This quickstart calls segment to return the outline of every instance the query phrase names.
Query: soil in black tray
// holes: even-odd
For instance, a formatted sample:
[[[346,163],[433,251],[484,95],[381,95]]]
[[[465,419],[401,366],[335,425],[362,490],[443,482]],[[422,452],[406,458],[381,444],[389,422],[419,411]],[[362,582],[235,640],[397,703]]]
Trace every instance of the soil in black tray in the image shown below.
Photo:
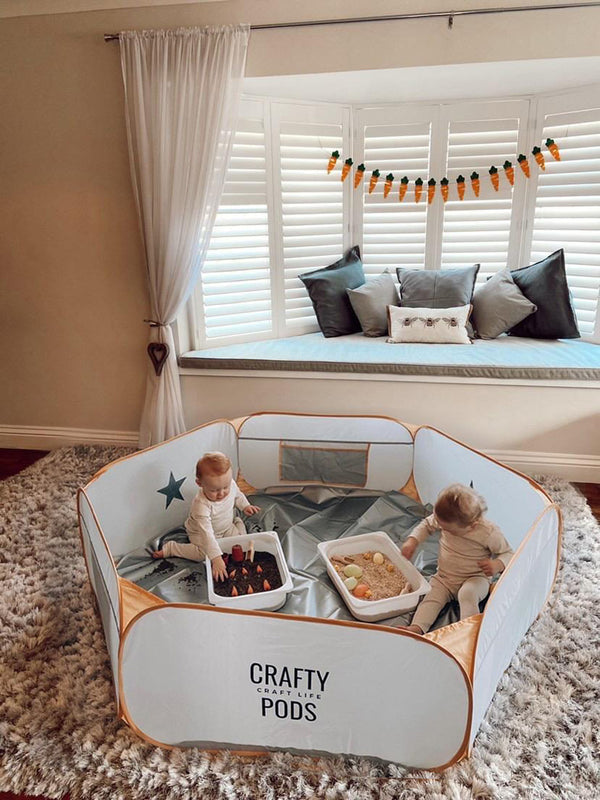
[[[233,592],[234,587],[238,595],[245,595],[249,593],[258,593],[282,587],[282,582],[275,556],[262,551],[256,551],[253,563],[246,559],[240,562],[235,562],[230,555],[227,561],[228,578],[223,581],[214,581],[214,590],[217,595],[228,597],[237,595]],[[251,586],[252,592],[247,591]]]

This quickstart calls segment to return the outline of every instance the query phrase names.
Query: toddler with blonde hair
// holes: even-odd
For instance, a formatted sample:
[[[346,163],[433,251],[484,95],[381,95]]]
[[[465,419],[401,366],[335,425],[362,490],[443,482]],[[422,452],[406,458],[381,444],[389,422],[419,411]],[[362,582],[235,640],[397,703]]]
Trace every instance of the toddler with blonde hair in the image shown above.
[[[433,513],[421,522],[411,533],[401,549],[402,555],[410,560],[419,544],[437,530],[441,530],[437,571],[430,581],[431,589],[418,606],[408,630],[421,634],[426,633],[434,622],[442,608],[454,598],[459,602],[461,619],[479,613],[479,603],[488,595],[492,578],[497,574],[503,572],[514,553],[498,527],[484,517],[487,507],[484,498],[472,489],[461,484],[453,484],[442,491],[437,498]]]
[[[250,504],[233,479],[231,461],[225,454],[216,451],[203,454],[196,466],[196,483],[200,488],[193,501],[185,526],[190,543],[165,542],[162,549],[153,552],[153,558],[180,557],[197,561],[204,560],[206,555],[211,561],[212,574],[215,580],[222,580],[228,577],[222,551],[217,540],[224,537],[245,534],[246,530],[243,520],[235,515],[235,507],[250,516],[260,511],[259,507]]]

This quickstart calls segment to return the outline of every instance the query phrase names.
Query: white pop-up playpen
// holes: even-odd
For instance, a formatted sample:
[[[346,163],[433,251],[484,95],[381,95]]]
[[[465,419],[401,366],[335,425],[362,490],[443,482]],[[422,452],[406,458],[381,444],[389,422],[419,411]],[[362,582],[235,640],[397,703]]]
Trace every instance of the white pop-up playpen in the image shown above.
[[[557,572],[561,525],[560,510],[535,482],[432,428],[410,426],[386,417],[350,417],[263,413],[232,421],[216,421],[106,466],[77,495],[84,554],[103,624],[113,673],[119,715],[143,738],[158,745],[249,750],[281,749],[372,756],[414,767],[442,769],[467,755],[499,681],[519,643],[547,600]],[[452,482],[473,483],[489,504],[488,517],[501,527],[516,553],[495,586],[483,613],[420,636],[383,625],[184,603],[168,603],[117,574],[114,560],[185,522],[195,490],[194,469],[199,454],[217,449],[229,455],[239,482],[246,491],[307,483],[401,492],[424,504],[433,503],[441,489]],[[165,495],[156,491],[168,481],[176,501],[165,504]],[[295,447],[312,456],[304,462],[286,458]]]

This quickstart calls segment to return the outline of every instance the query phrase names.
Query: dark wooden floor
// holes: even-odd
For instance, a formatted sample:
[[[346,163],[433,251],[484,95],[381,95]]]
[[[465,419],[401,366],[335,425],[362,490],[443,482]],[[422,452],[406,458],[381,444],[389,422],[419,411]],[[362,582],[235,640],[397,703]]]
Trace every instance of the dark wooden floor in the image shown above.
[[[47,451],[35,450],[0,449],[0,480],[10,477],[33,463],[45,455]],[[600,484],[586,483],[576,483],[575,485],[586,497],[596,518],[600,521]],[[45,798],[34,798],[24,795],[16,795],[0,791],[0,800],[45,800]],[[69,800],[67,795],[63,800]]]

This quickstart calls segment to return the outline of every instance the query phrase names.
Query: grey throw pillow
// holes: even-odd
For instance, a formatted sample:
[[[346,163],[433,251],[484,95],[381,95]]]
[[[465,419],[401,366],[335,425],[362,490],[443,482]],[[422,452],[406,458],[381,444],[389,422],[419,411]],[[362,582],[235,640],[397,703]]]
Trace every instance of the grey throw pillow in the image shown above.
[[[389,272],[384,272],[379,276],[369,280],[362,286],[355,289],[347,289],[347,293],[354,311],[360,322],[364,335],[370,337],[377,337],[387,335],[388,329],[387,305],[399,306],[399,296],[395,281]]]
[[[313,305],[319,326],[325,337],[335,337],[361,331],[360,323],[354,312],[346,292],[347,288],[354,289],[364,284],[365,280],[359,249],[356,245],[341,259],[328,267],[299,275],[307,290]]]
[[[488,281],[475,291],[473,299],[472,323],[479,337],[483,339],[493,339],[505,332],[537,310],[536,305],[525,296],[514,282],[509,269],[504,269],[492,276]]]
[[[471,303],[475,284],[480,265],[476,264],[471,267],[454,269],[430,270],[397,268],[397,275],[400,283],[401,305],[411,307],[448,308],[467,305]]]

